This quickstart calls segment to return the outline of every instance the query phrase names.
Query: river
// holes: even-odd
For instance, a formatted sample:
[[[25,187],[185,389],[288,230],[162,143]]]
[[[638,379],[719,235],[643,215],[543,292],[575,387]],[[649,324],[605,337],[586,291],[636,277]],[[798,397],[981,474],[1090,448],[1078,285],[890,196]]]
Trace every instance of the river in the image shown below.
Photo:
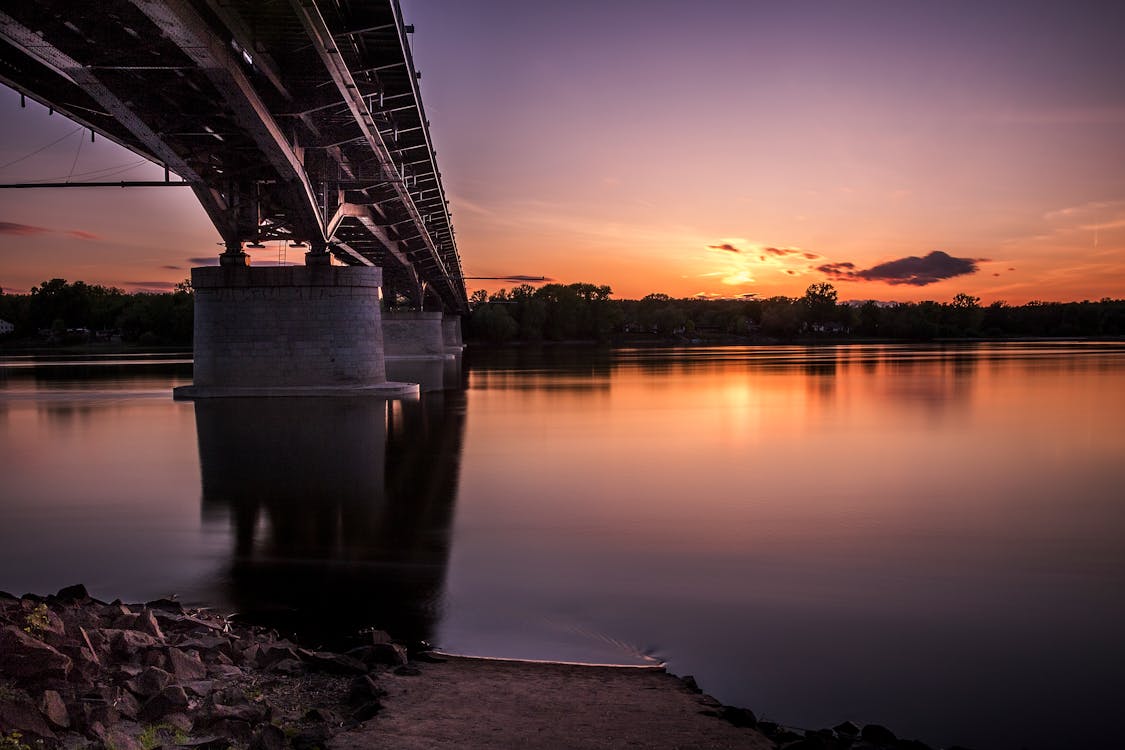
[[[0,590],[45,592],[82,581],[96,597],[141,600],[176,593],[183,601],[240,611],[324,642],[369,625],[467,654],[607,663],[667,662],[671,672],[694,675],[707,692],[777,722],[807,728],[873,721],[936,746],[1048,749],[1116,744],[1125,680],[1125,343],[1018,343],[626,349],[547,348],[468,352],[464,362],[389,363],[390,377],[424,384],[419,398],[172,401],[171,387],[191,382],[188,356],[0,357]]]

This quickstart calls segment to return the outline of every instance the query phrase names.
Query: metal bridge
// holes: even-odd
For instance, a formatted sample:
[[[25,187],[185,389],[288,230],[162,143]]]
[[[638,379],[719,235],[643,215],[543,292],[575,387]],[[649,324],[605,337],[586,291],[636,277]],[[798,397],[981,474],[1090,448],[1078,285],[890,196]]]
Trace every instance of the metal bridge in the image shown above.
[[[222,265],[246,265],[242,244],[276,240],[308,244],[307,264],[326,264],[331,256],[348,265],[382,266],[385,285],[414,303],[458,313],[468,309],[463,274],[410,49],[409,33],[396,0],[32,0],[4,3],[0,12],[0,81],[102,135],[161,165],[189,184],[223,239]]]

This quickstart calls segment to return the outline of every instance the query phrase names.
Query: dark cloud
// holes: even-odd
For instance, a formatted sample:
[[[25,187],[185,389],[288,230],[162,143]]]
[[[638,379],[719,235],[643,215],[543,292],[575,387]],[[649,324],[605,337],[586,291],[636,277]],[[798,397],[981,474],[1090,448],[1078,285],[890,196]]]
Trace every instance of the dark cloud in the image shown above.
[[[730,252],[739,253],[741,252],[741,250],[729,243],[725,243],[718,245],[713,245],[707,246],[711,249],[721,250]]]
[[[188,264],[192,266],[213,266],[219,264],[219,258],[217,254],[212,256],[194,257],[185,259]]]
[[[0,234],[7,234],[19,236],[29,236],[46,233],[52,231],[47,228],[10,222],[0,222]]]
[[[817,269],[835,280],[866,281],[878,281],[894,285],[924,286],[954,277],[976,273],[979,269],[977,263],[984,259],[960,258],[953,257],[942,251],[934,251],[923,257],[911,256],[883,263],[864,270],[855,270],[855,264],[848,262],[832,263],[821,265]]]
[[[81,230],[68,230],[64,233],[71,237],[84,240],[96,240],[100,239],[99,235]]]
[[[184,270],[182,266],[174,265],[165,265],[160,267],[165,270]]]
[[[815,253],[807,252],[802,253],[803,257],[809,260],[814,260],[820,258],[821,256]]]

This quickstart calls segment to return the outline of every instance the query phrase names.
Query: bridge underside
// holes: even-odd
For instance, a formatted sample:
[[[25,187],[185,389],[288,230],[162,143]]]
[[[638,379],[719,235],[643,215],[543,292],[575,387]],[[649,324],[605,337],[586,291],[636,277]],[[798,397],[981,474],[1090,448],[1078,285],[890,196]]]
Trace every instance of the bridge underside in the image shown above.
[[[224,241],[223,266],[246,265],[243,244],[276,240],[308,245],[308,264],[327,264],[330,255],[345,265],[382,267],[385,284],[415,306],[464,313],[467,301],[449,213],[418,89],[418,80],[397,1],[121,0],[75,3],[70,0],[37,0],[31,3],[8,3],[0,14],[0,81],[167,168],[189,183]]]

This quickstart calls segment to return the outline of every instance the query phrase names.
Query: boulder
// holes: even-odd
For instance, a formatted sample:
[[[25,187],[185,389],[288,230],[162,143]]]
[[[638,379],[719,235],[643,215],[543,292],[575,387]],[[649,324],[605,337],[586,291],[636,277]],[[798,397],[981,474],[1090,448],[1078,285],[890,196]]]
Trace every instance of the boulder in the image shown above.
[[[895,743],[897,739],[896,735],[892,731],[881,725],[875,724],[868,724],[863,727],[860,735],[862,740],[874,745],[889,745]]]
[[[139,630],[152,636],[158,641],[162,643],[165,641],[165,636],[151,609],[146,608],[140,613],[137,623],[135,627]]]
[[[176,647],[168,647],[167,652],[168,661],[172,672],[178,681],[184,682],[206,678],[207,672],[206,667],[198,656],[186,652]]]
[[[189,706],[189,700],[183,688],[178,685],[170,685],[151,698],[142,706],[139,717],[146,722],[156,721],[170,713],[181,712]]]
[[[144,652],[160,645],[158,641],[151,635],[134,630],[126,629],[107,628],[101,632],[108,637],[113,654],[127,660],[139,660]]]
[[[169,672],[157,667],[148,667],[135,677],[125,682],[125,686],[136,695],[142,698],[149,698],[158,694],[171,684],[174,678]]]
[[[354,705],[359,705],[378,700],[386,695],[386,691],[382,689],[370,675],[363,675],[355,678],[350,684],[348,701]]]
[[[407,664],[408,660],[408,655],[406,649],[402,646],[398,644],[388,643],[374,644],[371,649],[371,663],[388,665],[393,666],[399,666]]]
[[[61,589],[55,594],[55,598],[62,602],[72,603],[86,600],[90,598],[86,588],[81,584],[75,584]]]
[[[362,662],[350,656],[331,652],[317,651],[311,651],[304,649],[298,649],[298,653],[302,660],[311,670],[340,675],[363,674],[367,673],[367,666]]]
[[[56,736],[41,715],[38,709],[28,699],[13,700],[0,700],[0,735],[15,731],[38,738],[54,740]]]
[[[45,690],[38,705],[41,713],[54,728],[63,729],[68,728],[71,723],[68,710],[59,692],[55,690]]]
[[[16,626],[11,625],[0,628],[0,671],[8,677],[23,679],[65,678],[72,668],[72,660],[49,645],[33,637]]]
[[[264,724],[255,734],[249,746],[249,750],[285,750],[287,744],[287,740],[284,731],[279,727],[273,724]]]

